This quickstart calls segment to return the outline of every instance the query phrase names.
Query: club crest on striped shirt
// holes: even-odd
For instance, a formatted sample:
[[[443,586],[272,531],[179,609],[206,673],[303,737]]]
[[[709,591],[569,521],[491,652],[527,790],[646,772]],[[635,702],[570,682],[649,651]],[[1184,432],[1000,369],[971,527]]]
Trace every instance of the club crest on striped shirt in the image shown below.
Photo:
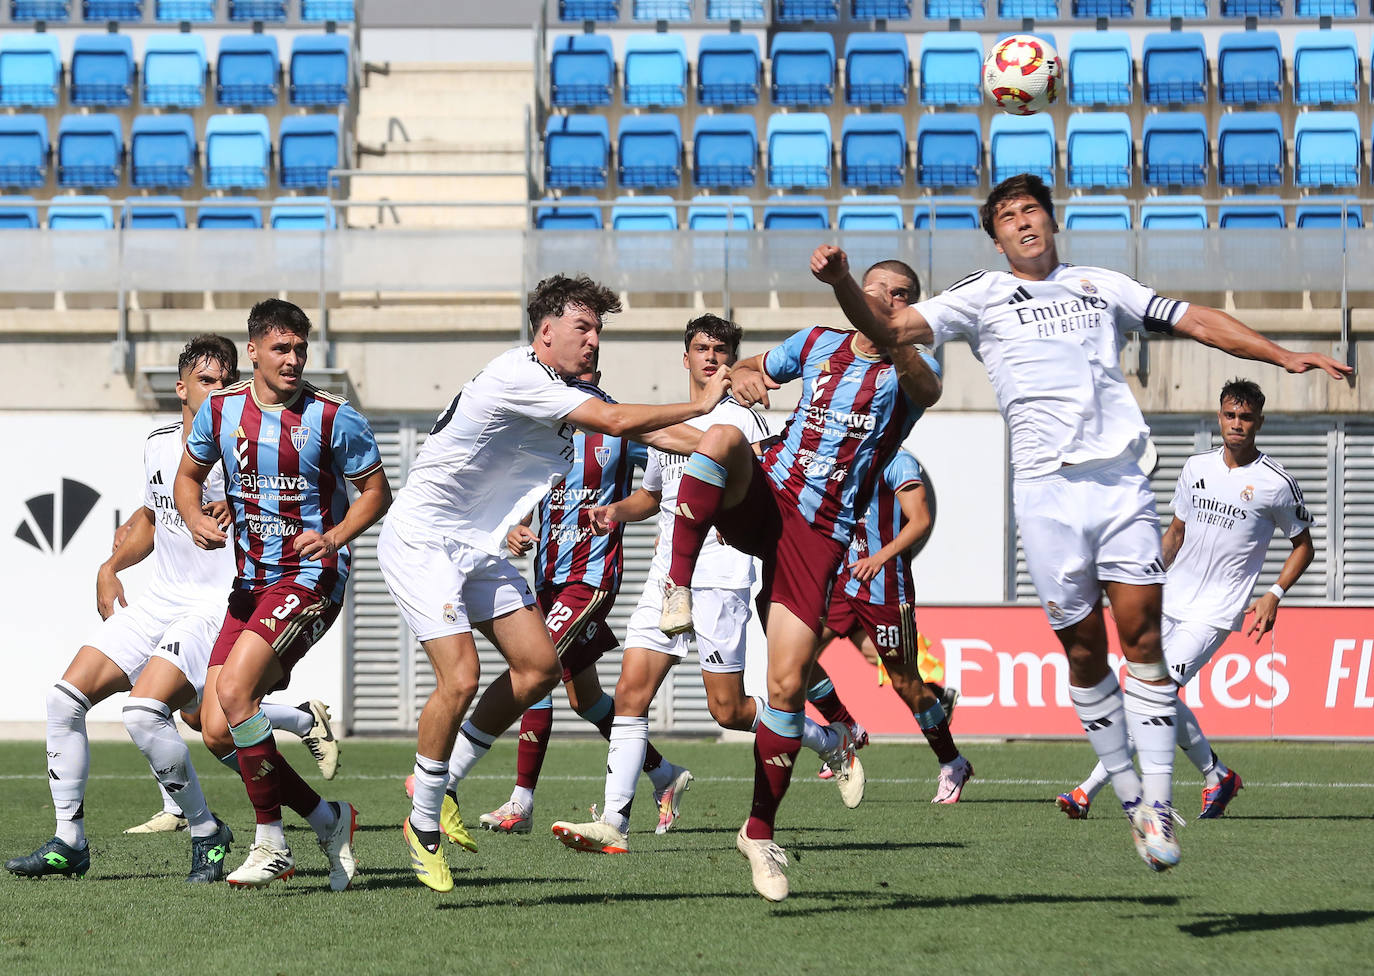
[[[607,446],[596,446],[594,449],[594,455],[596,462],[600,467],[604,467],[610,459],[611,455],[611,448]]]
[[[298,452],[302,450],[308,442],[310,435],[310,428],[306,426],[292,426],[290,430],[290,439],[293,446]]]

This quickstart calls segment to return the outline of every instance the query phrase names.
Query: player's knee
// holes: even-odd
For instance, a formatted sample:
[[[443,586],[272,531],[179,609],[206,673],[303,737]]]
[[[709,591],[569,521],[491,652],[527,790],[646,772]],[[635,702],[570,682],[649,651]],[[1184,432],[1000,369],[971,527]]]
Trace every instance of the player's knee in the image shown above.
[[[194,731],[198,732],[202,731],[202,726],[199,709],[183,709],[180,713],[181,721]]]
[[[750,731],[753,727],[752,703],[748,698],[743,701],[727,700],[713,697],[708,699],[708,708],[712,717],[722,728],[741,731]]]
[[[155,734],[163,727],[171,724],[170,716],[153,710],[153,706],[131,699],[122,712],[123,723],[132,740],[137,744],[142,743]]]
[[[464,708],[476,694],[478,686],[478,675],[465,669],[460,669],[440,676],[436,674],[436,686],[433,694],[452,707]]]
[[[83,722],[88,706],[79,698],[73,688],[64,686],[63,682],[52,686],[47,690],[46,709],[49,722],[70,726]]]
[[[201,730],[202,741],[207,749],[219,759],[234,751],[235,747],[227,725],[216,727],[209,724],[203,724]]]

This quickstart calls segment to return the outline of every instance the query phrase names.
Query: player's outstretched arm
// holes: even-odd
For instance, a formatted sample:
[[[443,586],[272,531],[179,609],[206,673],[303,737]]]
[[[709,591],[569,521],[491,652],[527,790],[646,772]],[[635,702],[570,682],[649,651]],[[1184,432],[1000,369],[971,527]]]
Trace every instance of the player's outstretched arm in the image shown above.
[[[851,574],[862,582],[867,582],[873,579],[885,564],[924,540],[933,528],[924,485],[919,483],[897,493],[897,500],[905,519],[905,524],[892,541],[873,554],[850,565]]]
[[[97,608],[102,619],[106,619],[114,612],[116,603],[122,607],[128,607],[122,584],[117,575],[121,571],[142,561],[153,551],[155,534],[154,512],[145,506],[141,506],[120,529],[124,532],[119,544],[109,558],[99,567],[96,584]]]
[[[892,308],[878,298],[867,295],[851,275],[846,253],[835,245],[823,244],[814,251],[811,260],[811,271],[817,279],[831,286],[839,305],[853,327],[879,346],[886,348],[916,343],[930,345],[933,339],[933,332],[928,322],[914,307]]]
[[[173,498],[177,509],[197,546],[203,549],[215,549],[223,547],[228,539],[213,516],[202,512],[202,487],[213,465],[199,463],[188,453],[183,453],[173,486]]]
[[[1161,540],[1163,555],[1163,563],[1166,569],[1173,564],[1186,536],[1186,523],[1175,516],[1166,530]]]
[[[942,394],[942,380],[930,367],[915,347],[907,345],[894,347],[886,350],[893,362],[899,382],[905,395],[918,407],[923,409],[934,405]]]
[[[356,479],[349,479],[359,493],[349,506],[344,518],[335,526],[325,533],[306,531],[297,536],[293,542],[294,549],[306,558],[319,559],[330,556],[349,543],[382,517],[390,506],[392,495],[383,467],[379,463],[372,471]]]
[[[599,535],[605,535],[618,523],[625,523],[642,521],[655,515],[659,512],[661,504],[661,492],[651,491],[641,487],[623,499],[608,505],[589,508],[587,512],[594,532]]]
[[[1190,306],[1174,327],[1174,334],[1184,336],[1237,357],[1270,363],[1281,367],[1291,373],[1304,373],[1314,369],[1321,369],[1333,378],[1342,379],[1354,371],[1351,367],[1323,354],[1312,352],[1296,352],[1286,349],[1219,309],[1195,304]]]
[[[1313,560],[1315,551],[1310,531],[1306,529],[1291,539],[1293,548],[1281,569],[1276,585],[1283,590],[1288,590],[1297,582]],[[1256,643],[1273,628],[1277,615],[1280,598],[1271,591],[1266,591],[1246,608],[1245,615],[1255,613],[1255,618],[1247,632],[1247,636],[1254,635]]]
[[[700,437],[700,432],[684,426],[685,421],[704,415],[716,407],[730,390],[729,367],[721,367],[708,381],[700,393],[689,402],[663,405],[608,403],[592,396],[566,415],[565,419],[579,428],[618,437],[629,437],[674,453],[691,453]],[[667,441],[662,437],[650,438],[654,432],[667,435]],[[683,425],[683,429],[667,433],[675,425]]]

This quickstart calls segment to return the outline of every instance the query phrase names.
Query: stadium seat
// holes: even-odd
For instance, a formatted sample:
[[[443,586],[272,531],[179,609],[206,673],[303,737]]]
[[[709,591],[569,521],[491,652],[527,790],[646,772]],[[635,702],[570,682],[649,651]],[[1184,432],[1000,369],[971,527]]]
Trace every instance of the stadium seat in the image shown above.
[[[827,22],[839,20],[839,0],[776,0],[775,9],[775,19],[778,23]]]
[[[130,139],[130,184],[140,188],[163,187],[187,187],[192,183],[196,158],[196,140],[193,118],[186,114],[140,115],[133,120]]]
[[[820,113],[775,114],[769,117],[766,133],[767,148],[768,186],[773,187],[828,187],[831,183],[832,132],[829,117]]]
[[[8,187],[37,187],[46,184],[49,156],[49,146],[47,122],[43,116],[34,114],[0,115],[0,185]]]
[[[198,210],[196,225],[198,229],[229,230],[261,229],[263,225],[262,211],[256,199],[251,197],[223,197],[201,201],[202,205]]]
[[[134,55],[132,41],[128,34],[112,34],[80,35],[76,38],[70,67],[69,100],[72,105],[91,106],[129,106],[133,101]]]
[[[1207,101],[1207,61],[1202,33],[1197,32],[1172,32],[1146,34],[1141,61],[1145,100],[1149,104],[1186,104]]]
[[[142,21],[143,0],[83,0],[83,18],[87,21],[109,22],[128,21]]]
[[[64,187],[115,187],[121,182],[124,157],[123,127],[120,118],[114,114],[98,113],[89,115],[64,115],[60,121],[56,143],[58,179],[58,185]]]
[[[770,46],[772,100],[775,105],[802,106],[832,104],[836,61],[834,38],[829,34],[814,32],[776,33]]]
[[[982,98],[982,82],[981,78],[984,55],[980,35],[975,32],[953,31],[930,31],[923,36],[919,62],[920,87],[919,98],[922,105],[980,105]]]
[[[737,196],[713,196],[699,195],[692,198],[692,203],[687,212],[687,226],[689,230],[710,231],[745,231],[754,229],[754,213],[747,197]]]
[[[157,0],[155,7],[155,21],[166,23],[177,23],[181,22],[204,23],[212,22],[216,19],[215,4],[216,0]]]
[[[1208,225],[1207,213],[1201,197],[1190,195],[1152,197],[1141,206],[1141,230],[1188,230],[1205,229]]]
[[[1218,123],[1217,146],[1217,165],[1218,183],[1223,186],[1278,185],[1282,183],[1284,152],[1284,135],[1279,115],[1273,112],[1236,112],[1221,116]]]
[[[343,34],[321,34],[317,35],[299,35],[293,39],[288,70],[290,103],[299,106],[335,106],[347,104],[349,98],[350,76],[350,60],[349,39]]]
[[[220,42],[215,71],[217,104],[224,106],[270,106],[277,104],[280,66],[277,42],[274,36],[263,34],[225,36]]]
[[[1118,231],[1131,229],[1131,209],[1124,196],[1117,195],[1079,196],[1063,208],[1063,225],[1065,230],[1103,230]]]
[[[836,228],[842,231],[883,230],[902,230],[904,226],[903,212],[897,196],[893,195],[843,197],[837,209]]]
[[[1224,33],[1219,39],[1217,57],[1217,76],[1220,102],[1231,104],[1264,104],[1278,102],[1281,96],[1281,81],[1283,73],[1283,61],[1279,35],[1274,31],[1247,30]]]
[[[851,7],[852,19],[858,21],[877,20],[906,21],[911,19],[911,0],[852,0]]]
[[[53,34],[45,33],[7,33],[0,36],[0,106],[54,106],[58,104],[58,90],[62,69],[62,60],[57,39]]]
[[[845,116],[842,124],[840,160],[842,181],[846,187],[882,187],[901,186],[905,181],[907,158],[907,137],[904,119],[900,114],[864,114]]]
[[[614,231],[675,231],[679,225],[673,197],[667,196],[645,196],[641,197],[619,196],[611,212],[611,226]]]
[[[1010,20],[1036,19],[1041,20],[1059,20],[1058,0],[998,0],[998,15],[1001,19]]]
[[[699,115],[693,130],[693,183],[699,187],[751,187],[755,185],[758,160],[758,136],[756,123],[752,115]]]
[[[547,200],[545,205],[536,208],[534,216],[534,225],[537,230],[582,230],[601,229],[603,225],[601,210],[595,197],[574,196]]]
[[[227,0],[230,21],[247,22],[257,21],[278,23],[286,21],[286,0]]]
[[[303,22],[312,23],[333,21],[338,22],[353,22],[356,17],[354,0],[301,0],[301,12],[300,17]]]
[[[1224,229],[1245,229],[1250,230],[1281,229],[1287,226],[1284,209],[1278,196],[1254,195],[1232,197],[1219,206],[1217,226]]]
[[[1141,139],[1144,183],[1151,185],[1203,185],[1206,180],[1208,141],[1205,117],[1201,113],[1181,112],[1168,112],[1145,116]]]
[[[708,35],[701,38],[697,63],[697,103],[703,106],[737,106],[752,105],[758,103],[761,72],[761,55],[758,39],[752,35],[733,33],[722,35]]]
[[[1129,34],[1123,31],[1077,31],[1072,34],[1069,41],[1067,67],[1069,103],[1079,105],[1124,105],[1132,102],[1133,76],[1132,49]]]
[[[1293,142],[1294,164],[1294,184],[1298,186],[1351,186],[1359,184],[1363,151],[1360,122],[1356,113],[1348,111],[1311,111],[1298,114],[1295,121]]]
[[[680,186],[683,149],[681,123],[675,115],[656,114],[622,117],[619,127],[617,149],[619,186],[627,188],[674,187]]]
[[[123,214],[124,226],[131,229],[185,229],[187,225],[186,207],[180,198],[172,196],[150,196],[128,198]]]
[[[559,19],[564,22],[574,23],[587,21],[614,22],[619,20],[619,0],[559,0]]]
[[[259,114],[225,115],[212,115],[206,122],[204,151],[205,185],[211,189],[232,187],[259,188],[267,187],[272,143],[267,117]],[[257,226],[262,226],[260,213]]]
[[[825,230],[830,228],[829,209],[824,198],[812,196],[792,196],[790,197],[773,198],[775,203],[764,208],[763,225],[764,230]],[[779,205],[784,200],[794,205]]]
[[[958,196],[932,197],[926,202],[916,204],[913,210],[912,227],[919,230],[981,230],[978,203],[970,198]]]
[[[994,184],[1019,173],[1029,173],[1040,177],[1048,185],[1052,186],[1056,183],[1055,171],[1056,151],[1054,123],[1050,115],[1044,113],[1028,116],[1016,116],[1000,113],[993,117],[989,132],[989,152],[991,163],[991,180]]]
[[[1343,17],[1354,17],[1358,15],[1358,5],[1355,0],[1295,0],[1295,15],[1300,18]]]
[[[918,122],[916,138],[916,161],[917,183],[922,186],[973,186],[979,184],[982,161],[981,129],[977,115],[969,113],[938,113],[921,116]]]
[[[1363,228],[1362,208],[1357,200],[1350,198],[1309,197],[1297,206],[1295,223],[1298,228],[1338,228],[1344,224],[1348,228]]]
[[[984,19],[986,15],[985,6],[983,0],[925,0],[924,7],[924,12],[926,20],[948,20],[952,19],[967,20],[979,20]]]
[[[108,197],[103,195],[55,196],[48,209],[48,228],[55,230],[112,230],[115,225],[113,208]]]
[[[1293,99],[1296,104],[1349,103],[1356,102],[1360,70],[1354,31],[1328,29],[1302,31],[1295,34],[1293,61]]]
[[[280,129],[279,148],[280,184],[285,187],[324,187],[331,184],[330,170],[340,168],[342,144],[340,122],[337,116],[324,114],[299,115],[282,118]],[[331,181],[337,183],[337,176]]]
[[[764,0],[706,0],[706,20],[711,21],[764,21],[768,18]]]
[[[43,21],[57,23],[70,21],[71,13],[69,0],[10,0],[10,19],[16,22]]]
[[[604,116],[552,116],[548,119],[545,135],[545,183],[550,188],[601,188],[607,186],[610,142],[609,124]]]
[[[1146,0],[1146,17],[1154,19],[1205,19],[1208,15],[1208,5],[1207,0]]]
[[[1133,15],[1133,0],[1072,0],[1072,13],[1074,18],[1095,20],[1105,18],[1130,19]]]
[[[554,40],[550,63],[551,102],[556,107],[602,106],[611,104],[615,78],[615,62],[611,39],[604,34],[561,35]]]
[[[910,64],[905,34],[884,33],[852,34],[846,40],[844,54],[845,98],[847,104],[881,106],[906,105],[910,78]]]
[[[1221,0],[1221,13],[1223,17],[1236,18],[1253,17],[1257,18],[1270,19],[1281,17],[1283,13],[1283,0]]]
[[[39,215],[37,207],[28,203],[33,197],[22,195],[0,197],[0,229],[36,229],[39,225]]]
[[[680,22],[692,21],[692,0],[634,0],[632,10],[632,19],[639,22],[655,22],[659,21]]]
[[[145,106],[197,107],[204,104],[207,67],[206,45],[203,36],[193,33],[151,35],[146,41],[142,75],[142,101]]]
[[[334,209],[328,197],[300,196],[302,197],[277,197],[268,214],[268,226],[275,230],[326,230],[335,229],[337,225]]]
[[[1124,187],[1130,185],[1133,159],[1133,138],[1130,118],[1126,113],[1102,112],[1070,115],[1067,128],[1066,147],[1067,180],[1070,187]]]
[[[662,33],[640,33],[629,35],[626,41],[623,75],[623,99],[626,106],[645,107],[675,107],[684,105],[686,100],[687,72],[688,59],[685,41],[681,35]]]

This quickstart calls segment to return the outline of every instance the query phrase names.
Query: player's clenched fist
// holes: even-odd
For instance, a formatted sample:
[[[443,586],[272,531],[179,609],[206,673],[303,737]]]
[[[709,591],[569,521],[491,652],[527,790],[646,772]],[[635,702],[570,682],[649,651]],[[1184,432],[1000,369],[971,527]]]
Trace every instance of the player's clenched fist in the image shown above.
[[[761,405],[766,408],[770,407],[768,392],[782,387],[764,372],[753,368],[737,367],[732,374],[732,394],[737,401],[746,406]]]
[[[518,524],[508,532],[506,541],[508,550],[513,557],[521,557],[528,553],[537,543],[538,538],[528,525]]]
[[[338,546],[326,535],[314,530],[307,530],[296,537],[293,541],[293,549],[307,559],[318,560],[330,557],[337,553]]]
[[[599,536],[607,535],[618,521],[613,516],[613,505],[607,505],[590,507],[586,511],[586,516],[594,533]]]
[[[810,265],[813,276],[824,283],[832,286],[850,273],[847,256],[843,250],[836,245],[830,244],[821,244],[812,254]]]
[[[188,524],[188,529],[196,545],[200,548],[208,550],[221,548],[226,544],[227,536],[212,515],[201,514]]]

